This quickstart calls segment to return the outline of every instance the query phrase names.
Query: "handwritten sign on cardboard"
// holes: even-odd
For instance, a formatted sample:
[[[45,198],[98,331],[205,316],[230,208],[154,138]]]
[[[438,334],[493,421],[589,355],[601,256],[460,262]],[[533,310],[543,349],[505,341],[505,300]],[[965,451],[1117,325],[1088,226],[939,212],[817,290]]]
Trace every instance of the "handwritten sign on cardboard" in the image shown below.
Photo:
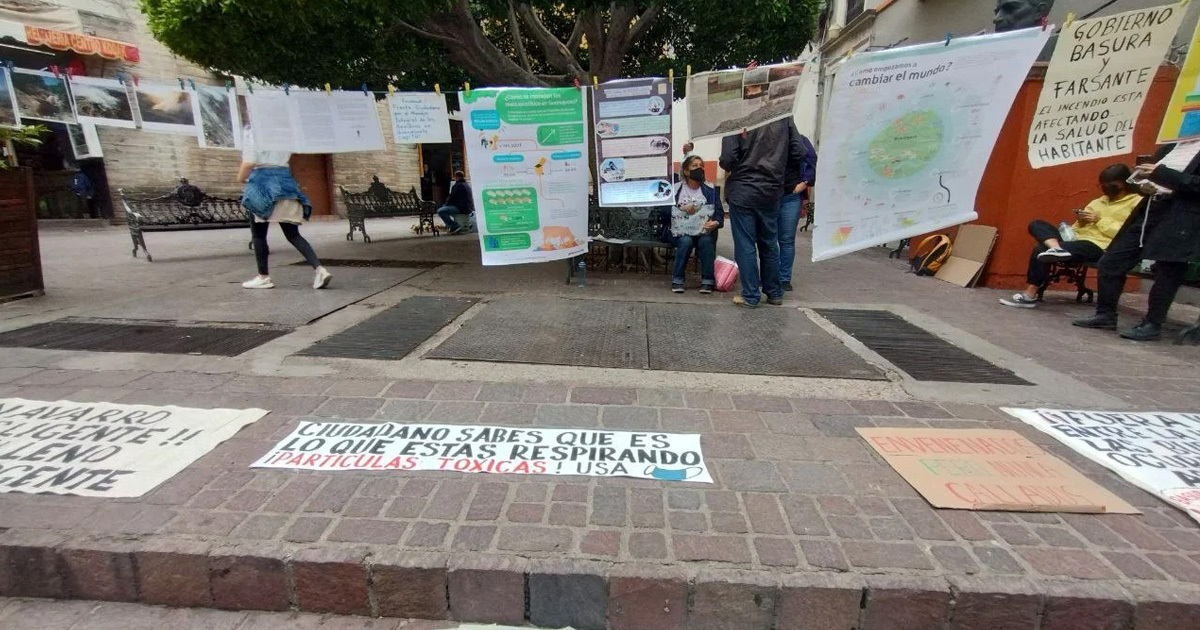
[[[1133,514],[1141,513],[1130,505],[1014,431],[1001,430],[904,428],[857,428],[858,433],[907,481],[935,507],[955,509],[1040,512],[1114,513]]]

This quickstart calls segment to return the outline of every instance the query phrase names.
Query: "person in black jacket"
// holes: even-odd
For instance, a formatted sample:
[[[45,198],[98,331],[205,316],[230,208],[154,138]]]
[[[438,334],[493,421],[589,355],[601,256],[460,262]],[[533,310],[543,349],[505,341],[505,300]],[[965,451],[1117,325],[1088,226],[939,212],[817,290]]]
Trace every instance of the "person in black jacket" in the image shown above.
[[[1185,280],[1188,262],[1200,254],[1200,142],[1161,147],[1151,163],[1138,165],[1134,170],[1134,179],[1144,179],[1143,193],[1153,195],[1130,215],[1098,263],[1098,292],[1096,315],[1073,321],[1076,326],[1111,330],[1117,328],[1117,308],[1127,274],[1144,259],[1154,260],[1153,273],[1154,283],[1148,297],[1148,310],[1141,324],[1119,331],[1122,337],[1138,341],[1155,340],[1161,338],[1161,329],[1177,291]]]
[[[466,232],[469,228],[462,226],[455,220],[454,215],[459,214],[473,214],[475,209],[471,188],[465,178],[465,173],[461,170],[454,173],[454,182],[445,203],[437,212],[452,235]]]
[[[780,254],[778,238],[779,204],[787,177],[788,164],[800,164],[805,151],[800,134],[791,118],[785,118],[759,128],[723,138],[719,165],[727,171],[725,190],[742,293],[732,301],[740,306],[757,307],[764,292],[770,305],[781,305],[784,291],[780,275]]]

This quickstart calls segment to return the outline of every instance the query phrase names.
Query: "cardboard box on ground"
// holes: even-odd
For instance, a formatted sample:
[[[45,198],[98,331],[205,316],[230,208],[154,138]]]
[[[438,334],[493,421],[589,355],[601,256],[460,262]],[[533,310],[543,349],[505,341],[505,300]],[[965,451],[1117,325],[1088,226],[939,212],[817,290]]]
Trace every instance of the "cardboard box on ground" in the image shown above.
[[[974,287],[980,278],[997,238],[997,228],[983,225],[961,225],[952,246],[951,255],[937,272],[936,278],[964,288]]]

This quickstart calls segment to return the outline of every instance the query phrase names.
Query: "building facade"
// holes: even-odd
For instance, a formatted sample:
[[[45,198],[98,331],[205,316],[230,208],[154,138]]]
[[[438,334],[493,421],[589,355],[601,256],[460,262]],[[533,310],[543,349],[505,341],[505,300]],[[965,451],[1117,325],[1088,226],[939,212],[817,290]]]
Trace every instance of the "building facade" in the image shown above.
[[[76,170],[86,172],[96,184],[98,198],[102,198],[103,216],[119,223],[125,219],[117,191],[135,195],[161,194],[172,189],[181,177],[212,195],[237,197],[241,187],[235,180],[241,153],[222,149],[200,149],[196,137],[98,126],[98,136],[104,158],[75,160],[68,145],[61,163],[40,154],[25,164],[35,168],[41,218],[74,218],[61,202],[63,184]],[[81,67],[87,76],[113,78],[121,73],[147,81],[175,83],[180,78],[200,84],[223,85],[231,78],[215,76],[177,56],[152,37],[136,0],[0,0],[0,9],[6,19],[57,30],[72,29],[69,17],[64,21],[61,16],[77,16],[78,32],[129,44],[137,48],[137,62],[114,60],[70,50],[62,51],[0,39],[0,61],[12,56],[15,66],[33,69]],[[393,190],[420,189],[420,146],[393,144],[385,102],[379,102],[387,148],[384,152],[296,156],[292,165],[307,194],[313,199],[316,215],[345,214],[338,191],[339,185],[355,191],[365,190],[375,174]],[[64,126],[49,125],[60,147]],[[56,10],[54,23],[42,23],[52,14],[45,11],[47,4]]]

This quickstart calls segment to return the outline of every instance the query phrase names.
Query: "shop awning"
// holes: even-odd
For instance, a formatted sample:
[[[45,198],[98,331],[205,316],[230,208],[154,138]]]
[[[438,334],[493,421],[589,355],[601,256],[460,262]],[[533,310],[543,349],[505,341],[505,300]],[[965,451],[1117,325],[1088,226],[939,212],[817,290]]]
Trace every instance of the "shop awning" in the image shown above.
[[[80,33],[67,32],[13,21],[0,19],[0,37],[8,38],[33,46],[42,46],[61,51],[70,50],[83,55],[97,55],[107,59],[136,63],[140,60],[140,52],[136,46],[122,42]]]

